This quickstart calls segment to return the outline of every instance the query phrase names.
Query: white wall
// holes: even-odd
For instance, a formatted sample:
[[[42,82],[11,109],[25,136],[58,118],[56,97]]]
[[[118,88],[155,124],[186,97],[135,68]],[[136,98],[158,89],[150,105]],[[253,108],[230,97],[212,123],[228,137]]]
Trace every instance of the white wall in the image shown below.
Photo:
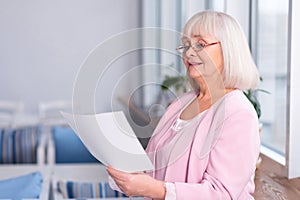
[[[139,21],[138,11],[139,7],[139,0],[112,0],[108,1],[100,0],[53,0],[49,1],[27,0],[26,1],[18,0],[13,1],[7,0],[0,0],[0,100],[20,100],[25,102],[25,111],[35,113],[37,110],[37,102],[60,99],[71,100],[73,83],[80,66],[90,51],[97,45],[113,35],[129,29],[139,27]],[[131,67],[136,61],[132,56],[127,59],[122,59],[124,66]],[[103,102],[99,109],[105,110],[108,106],[108,102]],[[126,68],[116,68],[116,71],[126,70]],[[113,82],[107,82],[108,86],[114,84]],[[108,91],[101,91],[104,96]],[[125,90],[127,85],[123,85]]]

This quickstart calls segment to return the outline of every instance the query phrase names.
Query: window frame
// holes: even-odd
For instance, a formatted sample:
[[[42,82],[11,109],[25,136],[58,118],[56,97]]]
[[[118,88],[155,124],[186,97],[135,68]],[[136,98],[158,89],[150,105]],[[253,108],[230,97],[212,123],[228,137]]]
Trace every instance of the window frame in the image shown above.
[[[296,111],[300,111],[300,104],[297,102],[300,102],[300,80],[297,78],[300,73],[300,59],[298,55],[297,55],[300,50],[300,46],[296,44],[300,44],[300,37],[299,39],[300,31],[300,27],[299,23],[295,23],[300,16],[299,10],[300,6],[300,2],[295,0],[289,0],[289,16],[288,53],[288,106],[288,115],[287,123],[288,131],[287,129],[286,150],[286,158],[287,178],[293,178],[300,177],[300,153],[299,155],[300,147],[299,143],[300,139],[300,129],[299,125],[300,113]]]

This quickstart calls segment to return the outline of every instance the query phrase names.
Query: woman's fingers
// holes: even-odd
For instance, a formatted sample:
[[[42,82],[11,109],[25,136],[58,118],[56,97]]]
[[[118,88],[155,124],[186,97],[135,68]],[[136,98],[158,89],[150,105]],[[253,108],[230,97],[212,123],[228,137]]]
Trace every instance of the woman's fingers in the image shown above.
[[[125,182],[129,181],[133,174],[121,171],[113,168],[109,166],[106,168],[110,176],[116,181],[120,181]]]
[[[148,175],[143,173],[129,173],[121,171],[120,171],[109,166],[106,168],[109,174],[114,180],[117,185],[121,191],[125,193],[128,196],[144,196],[155,197],[159,196],[163,197],[165,194],[163,193],[164,189],[163,183],[159,182]]]
[[[106,168],[109,174],[114,180],[117,185],[121,191],[125,193],[126,195],[130,196],[134,191],[129,190],[128,188],[132,188],[130,186],[130,177],[133,176],[132,174],[120,171],[113,168],[109,166]]]
[[[106,167],[107,171],[109,174],[113,179],[122,180],[126,179],[126,175],[122,172],[111,167],[107,167],[107,169]]]

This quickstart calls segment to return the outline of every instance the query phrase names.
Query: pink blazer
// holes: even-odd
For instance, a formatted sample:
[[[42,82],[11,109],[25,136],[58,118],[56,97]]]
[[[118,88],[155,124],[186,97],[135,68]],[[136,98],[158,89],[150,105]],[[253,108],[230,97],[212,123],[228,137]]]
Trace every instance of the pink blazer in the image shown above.
[[[155,178],[173,184],[173,191],[167,187],[167,193],[175,192],[177,200],[191,200],[195,199],[212,200],[221,200],[234,199],[243,200],[254,199],[251,195],[254,191],[254,176],[256,167],[256,163],[259,153],[260,141],[258,129],[258,119],[255,111],[252,105],[240,90],[236,90],[227,94],[216,102],[212,107],[193,118],[191,124],[183,132],[175,131],[179,117],[183,109],[196,97],[194,93],[187,93],[170,105],[155,130],[150,140],[146,150],[156,169],[151,175]]]

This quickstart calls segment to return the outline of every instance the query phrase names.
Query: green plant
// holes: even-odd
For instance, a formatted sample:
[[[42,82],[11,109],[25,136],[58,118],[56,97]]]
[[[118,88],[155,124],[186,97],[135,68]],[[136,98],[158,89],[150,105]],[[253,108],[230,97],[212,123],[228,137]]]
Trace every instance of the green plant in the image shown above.
[[[257,97],[257,92],[263,92],[269,94],[271,94],[267,91],[262,89],[250,89],[243,91],[243,92],[248,99],[250,101],[254,108],[257,114],[258,118],[259,120],[261,116],[261,105]],[[260,77],[260,81],[263,81],[263,79],[264,78]]]
[[[181,89],[182,89],[184,93],[185,92],[187,91],[186,84],[186,76],[184,75],[177,75],[179,76],[175,76],[169,77],[171,76],[165,76],[165,78],[163,82],[162,83],[161,88],[162,90],[166,90],[172,88],[173,86],[175,90],[178,91]]]
[[[257,114],[258,118],[258,120],[261,116],[261,105],[257,97],[257,92],[262,92],[270,94],[269,93],[269,92],[265,90],[261,89],[257,89],[253,90],[254,89],[251,89],[247,90],[243,91],[243,92],[248,99],[250,101],[254,108]]]

